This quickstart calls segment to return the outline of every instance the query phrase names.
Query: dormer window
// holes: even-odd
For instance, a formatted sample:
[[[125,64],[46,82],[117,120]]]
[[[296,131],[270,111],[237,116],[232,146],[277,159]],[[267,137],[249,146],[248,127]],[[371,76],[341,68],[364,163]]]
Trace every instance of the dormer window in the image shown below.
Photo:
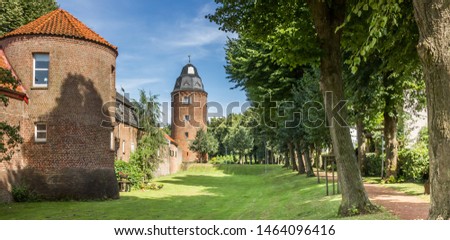
[[[190,104],[191,102],[191,98],[188,96],[184,96],[182,102],[182,104]]]
[[[38,53],[40,54],[35,53],[34,55],[33,53],[33,86],[36,87],[48,87],[49,69],[49,54],[47,53]]]
[[[188,66],[188,74],[195,74],[195,70],[194,67],[190,66],[189,68]]]

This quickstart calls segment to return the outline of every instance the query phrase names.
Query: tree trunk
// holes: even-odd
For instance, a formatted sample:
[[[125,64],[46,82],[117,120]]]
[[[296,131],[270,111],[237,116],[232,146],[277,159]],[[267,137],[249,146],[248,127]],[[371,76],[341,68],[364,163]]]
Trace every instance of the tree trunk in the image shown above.
[[[364,125],[362,119],[358,119],[357,122],[357,140],[358,148],[357,152],[358,162],[361,174],[364,175],[365,175],[366,154],[366,144],[364,132]]]
[[[314,177],[315,175],[313,171],[312,166],[310,154],[310,150],[308,147],[305,151],[305,159],[306,171],[307,177]]]
[[[387,111],[388,106],[386,106],[384,114],[384,127],[385,149],[386,153],[385,162],[385,166],[386,172],[385,179],[388,179],[392,177],[397,178],[398,169],[397,165],[398,159],[398,143],[396,135],[397,135],[397,117],[395,112],[390,114],[388,110]],[[387,105],[389,101],[387,101],[386,104]]]
[[[248,164],[248,156],[246,153],[244,156],[245,162],[245,164]]]
[[[297,153],[298,163],[298,172],[299,174],[303,174],[306,173],[305,168],[304,162],[302,158],[302,150],[300,146],[296,141],[295,143],[295,149]],[[292,151],[294,155],[295,157],[295,153]]]
[[[288,144],[289,153],[289,157],[290,161],[292,164],[292,170],[294,171],[298,171],[299,169],[296,162],[295,157],[293,146],[293,145],[290,141]]]
[[[375,208],[370,202],[364,188],[360,172],[357,164],[351,139],[349,127],[341,120],[346,118],[347,114],[346,108],[342,106],[342,110],[336,112],[334,106],[344,99],[343,87],[341,55],[340,46],[342,31],[336,31],[337,27],[342,25],[345,18],[346,4],[346,0],[323,1],[311,0],[307,0],[311,13],[322,53],[320,61],[320,68],[321,72],[320,83],[321,90],[324,95],[325,108],[328,122],[330,125],[330,132],[332,140],[334,152],[337,162],[337,168],[341,185],[342,199],[338,214],[345,216],[355,214],[355,209],[359,214],[370,212]]]
[[[285,157],[284,155],[285,163],[283,167],[284,168],[290,168],[289,152],[289,150],[287,151],[285,151]]]
[[[450,99],[449,95],[450,89],[450,15],[448,0],[414,0],[414,8],[416,21],[418,25],[420,34],[420,38],[418,46],[418,52],[423,65],[426,84],[428,116],[429,143],[430,171],[431,202],[429,219],[450,219],[450,108]]]
[[[321,148],[316,148],[316,157],[315,161],[316,161],[314,165],[315,165],[315,167],[320,169],[321,167],[321,162],[320,162],[322,150]]]

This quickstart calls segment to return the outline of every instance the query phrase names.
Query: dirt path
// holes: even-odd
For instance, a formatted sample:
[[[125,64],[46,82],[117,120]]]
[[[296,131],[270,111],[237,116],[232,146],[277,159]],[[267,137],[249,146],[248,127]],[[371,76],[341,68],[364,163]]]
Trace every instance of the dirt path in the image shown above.
[[[376,204],[381,205],[389,211],[403,220],[426,219],[428,218],[429,204],[427,201],[415,196],[408,195],[404,193],[376,184],[365,184],[365,188],[369,196],[370,200]]]

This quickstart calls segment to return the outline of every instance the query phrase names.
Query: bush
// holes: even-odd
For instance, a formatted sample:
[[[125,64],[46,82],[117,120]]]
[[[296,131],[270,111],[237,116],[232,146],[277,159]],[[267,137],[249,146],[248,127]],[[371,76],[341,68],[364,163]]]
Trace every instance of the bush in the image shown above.
[[[20,184],[12,187],[12,194],[14,201],[19,202],[35,202],[40,201],[40,197],[33,191],[25,184]]]
[[[139,183],[143,182],[144,176],[145,174],[134,164],[130,163],[120,160],[116,160],[115,163],[115,169],[117,180],[125,180],[123,179],[126,175],[126,180],[132,183],[133,187],[134,188],[135,188],[139,187]]]
[[[369,153],[367,154],[366,155],[366,164],[364,169],[365,173],[364,171],[365,176],[381,176],[381,171],[382,159],[384,158],[384,154],[382,155],[378,155],[375,153]]]
[[[423,147],[419,147],[412,149],[402,149],[399,153],[399,179],[409,181],[424,181],[428,179],[429,169],[429,161],[428,150]]]
[[[208,161],[210,162],[208,163],[215,164],[234,164],[233,156],[231,155],[227,155],[223,156],[218,156],[214,157]]]

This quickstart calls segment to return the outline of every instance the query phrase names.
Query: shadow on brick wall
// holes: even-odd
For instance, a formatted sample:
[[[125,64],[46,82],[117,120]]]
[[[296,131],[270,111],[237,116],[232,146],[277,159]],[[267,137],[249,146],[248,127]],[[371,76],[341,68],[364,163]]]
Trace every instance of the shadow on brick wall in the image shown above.
[[[36,143],[33,135],[24,141],[21,150],[26,167],[16,169],[10,168],[7,172],[7,181],[13,185],[26,184],[32,190],[47,200],[73,199],[77,200],[98,199],[114,199],[119,197],[118,186],[114,170],[114,154],[110,149],[110,135],[112,128],[100,127],[103,120],[110,121],[112,114],[107,111],[102,111],[103,104],[110,99],[110,89],[99,89],[95,86],[108,86],[108,84],[95,83],[90,79],[78,74],[68,74],[61,85],[59,98],[53,99],[43,97],[34,103],[30,99],[30,107],[34,104],[47,104],[56,101],[56,106],[46,114],[29,113],[32,119],[29,125],[33,127],[36,122],[42,122],[47,124],[47,141],[43,143]],[[0,177],[0,185],[6,186],[5,179]],[[44,106],[33,106],[33,109],[43,109],[46,113]]]

